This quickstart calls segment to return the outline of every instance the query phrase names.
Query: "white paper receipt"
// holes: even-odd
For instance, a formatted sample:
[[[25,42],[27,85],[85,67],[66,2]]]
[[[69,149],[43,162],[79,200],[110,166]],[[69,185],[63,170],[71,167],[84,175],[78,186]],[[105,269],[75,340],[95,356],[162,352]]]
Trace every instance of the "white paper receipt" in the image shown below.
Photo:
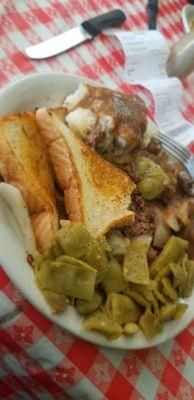
[[[155,104],[155,118],[161,132],[172,136],[185,145],[189,144],[194,138],[194,127],[187,121],[183,117],[179,109],[183,92],[182,85],[179,79],[175,78],[168,78],[165,67],[169,52],[168,44],[163,36],[160,32],[154,30],[146,31],[134,31],[132,32],[115,30],[115,34],[121,43],[125,54],[125,80],[133,84],[139,84],[147,88],[152,94]]]
[[[126,79],[132,83],[139,83],[142,81],[151,80],[149,79],[166,78],[165,64],[167,59],[168,53],[168,48],[165,40],[163,36],[157,31],[144,31],[130,32],[123,31],[115,33],[120,41],[122,45],[126,58],[125,67]]]

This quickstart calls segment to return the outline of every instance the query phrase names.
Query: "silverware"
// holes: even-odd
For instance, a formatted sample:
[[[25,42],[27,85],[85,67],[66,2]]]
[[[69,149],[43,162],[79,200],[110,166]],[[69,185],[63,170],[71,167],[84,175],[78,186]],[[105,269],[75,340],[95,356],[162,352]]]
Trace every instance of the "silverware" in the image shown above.
[[[191,177],[194,179],[194,156],[183,146],[176,141],[165,135],[161,133],[158,133],[158,137],[162,144],[165,151],[167,152],[175,159],[185,167]]]
[[[99,34],[103,29],[117,25],[122,23],[127,19],[123,11],[119,9],[109,12],[83,22],[78,26],[50,39],[33,46],[29,47],[25,49],[27,56],[33,59],[44,59],[61,53],[85,41],[93,38]]]
[[[156,29],[157,18],[158,12],[158,0],[148,0],[147,7],[146,5],[148,20],[148,26],[150,30]]]

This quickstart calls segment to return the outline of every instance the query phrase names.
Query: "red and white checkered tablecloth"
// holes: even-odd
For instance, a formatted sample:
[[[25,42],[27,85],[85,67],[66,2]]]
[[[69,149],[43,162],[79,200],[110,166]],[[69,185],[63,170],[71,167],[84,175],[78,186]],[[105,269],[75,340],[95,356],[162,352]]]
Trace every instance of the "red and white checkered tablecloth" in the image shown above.
[[[180,335],[160,346],[140,351],[117,351],[98,347],[81,340],[54,325],[28,303],[14,286],[1,268],[0,271],[0,399],[33,399],[50,400],[54,399],[97,400],[138,400],[142,399],[151,400],[194,400],[194,343],[193,339],[194,329],[194,322]],[[114,83],[120,90],[129,90],[129,86],[122,81],[121,77],[124,61],[124,55],[116,38],[101,35],[94,40],[71,50],[67,53],[41,62],[31,61],[24,56],[23,49],[27,46],[58,34],[69,28],[73,27],[83,20],[114,8],[122,8],[128,17],[124,29],[147,29],[146,0],[25,0],[0,0],[0,87],[22,75],[39,71],[62,71],[89,77],[109,85]],[[160,0],[159,5],[158,27],[170,42],[175,42],[183,32],[181,17],[181,9],[186,4],[186,0]],[[194,80],[192,76],[185,84],[185,89],[182,109],[184,116],[194,124]]]

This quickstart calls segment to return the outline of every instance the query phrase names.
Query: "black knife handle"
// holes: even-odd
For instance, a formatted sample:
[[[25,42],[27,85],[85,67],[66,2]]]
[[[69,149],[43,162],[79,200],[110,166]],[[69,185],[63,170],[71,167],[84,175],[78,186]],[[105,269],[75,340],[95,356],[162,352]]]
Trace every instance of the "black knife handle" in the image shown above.
[[[91,19],[85,21],[81,23],[81,26],[93,37],[94,37],[100,33],[103,29],[114,26],[115,25],[123,23],[126,19],[126,16],[122,10],[118,9],[115,10],[107,13],[106,13]]]

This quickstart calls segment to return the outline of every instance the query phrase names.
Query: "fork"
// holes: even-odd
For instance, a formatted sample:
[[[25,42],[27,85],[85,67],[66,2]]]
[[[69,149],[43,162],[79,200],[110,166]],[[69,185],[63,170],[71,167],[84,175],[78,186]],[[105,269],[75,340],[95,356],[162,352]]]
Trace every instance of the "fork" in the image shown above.
[[[157,135],[162,144],[164,149],[174,158],[185,167],[185,168],[191,177],[192,178],[194,179],[194,157],[185,147],[169,137],[159,132]]]

